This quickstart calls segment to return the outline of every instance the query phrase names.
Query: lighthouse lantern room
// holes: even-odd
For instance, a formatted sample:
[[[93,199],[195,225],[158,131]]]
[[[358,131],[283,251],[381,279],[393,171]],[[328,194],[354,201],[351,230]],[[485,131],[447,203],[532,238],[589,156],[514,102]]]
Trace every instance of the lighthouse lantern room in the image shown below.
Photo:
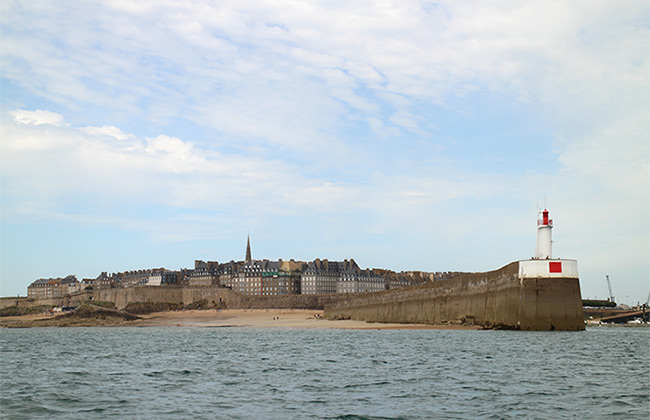
[[[538,217],[537,249],[536,256],[537,259],[552,259],[552,238],[551,231],[553,227],[553,221],[549,217],[549,211],[545,208],[541,213],[541,217]]]

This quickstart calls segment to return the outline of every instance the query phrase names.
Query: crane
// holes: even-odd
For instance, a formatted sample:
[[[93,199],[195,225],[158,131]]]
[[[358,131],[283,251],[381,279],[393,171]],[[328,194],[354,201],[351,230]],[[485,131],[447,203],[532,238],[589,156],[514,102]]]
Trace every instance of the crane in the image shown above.
[[[615,299],[613,295],[610,281],[608,275],[606,275],[606,278],[609,291],[609,301],[611,302],[615,302]]]

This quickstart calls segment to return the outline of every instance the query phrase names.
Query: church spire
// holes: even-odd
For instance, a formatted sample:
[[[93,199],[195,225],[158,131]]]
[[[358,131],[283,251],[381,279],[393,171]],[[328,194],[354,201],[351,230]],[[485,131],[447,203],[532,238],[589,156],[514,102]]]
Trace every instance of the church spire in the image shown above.
[[[245,262],[249,263],[250,262],[252,261],[251,251],[250,242],[250,235],[248,235],[247,243],[246,254]]]

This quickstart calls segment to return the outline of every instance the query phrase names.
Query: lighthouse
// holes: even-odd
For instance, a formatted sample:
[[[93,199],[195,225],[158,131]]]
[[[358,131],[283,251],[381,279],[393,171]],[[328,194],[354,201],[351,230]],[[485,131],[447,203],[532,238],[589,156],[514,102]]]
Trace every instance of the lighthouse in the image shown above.
[[[551,231],[553,227],[553,221],[549,217],[549,211],[545,208],[541,213],[541,218],[538,217],[537,245],[536,258],[539,259],[552,259],[552,238]]]
[[[564,259],[554,258],[552,254],[552,236],[553,220],[549,219],[549,210],[545,209],[538,213],[537,234],[537,248],[535,256],[529,260],[519,261],[519,275],[520,279],[534,278],[537,279],[557,279],[562,278],[566,280],[571,279],[578,279],[578,270],[577,261],[572,259]],[[579,285],[575,284],[576,285],[579,294]]]

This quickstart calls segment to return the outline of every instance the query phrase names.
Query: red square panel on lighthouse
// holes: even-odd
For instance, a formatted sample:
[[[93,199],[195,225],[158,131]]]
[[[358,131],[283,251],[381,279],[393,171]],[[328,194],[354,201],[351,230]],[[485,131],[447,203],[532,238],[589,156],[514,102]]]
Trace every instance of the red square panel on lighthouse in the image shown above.
[[[552,273],[562,273],[562,262],[549,262],[549,272]]]

